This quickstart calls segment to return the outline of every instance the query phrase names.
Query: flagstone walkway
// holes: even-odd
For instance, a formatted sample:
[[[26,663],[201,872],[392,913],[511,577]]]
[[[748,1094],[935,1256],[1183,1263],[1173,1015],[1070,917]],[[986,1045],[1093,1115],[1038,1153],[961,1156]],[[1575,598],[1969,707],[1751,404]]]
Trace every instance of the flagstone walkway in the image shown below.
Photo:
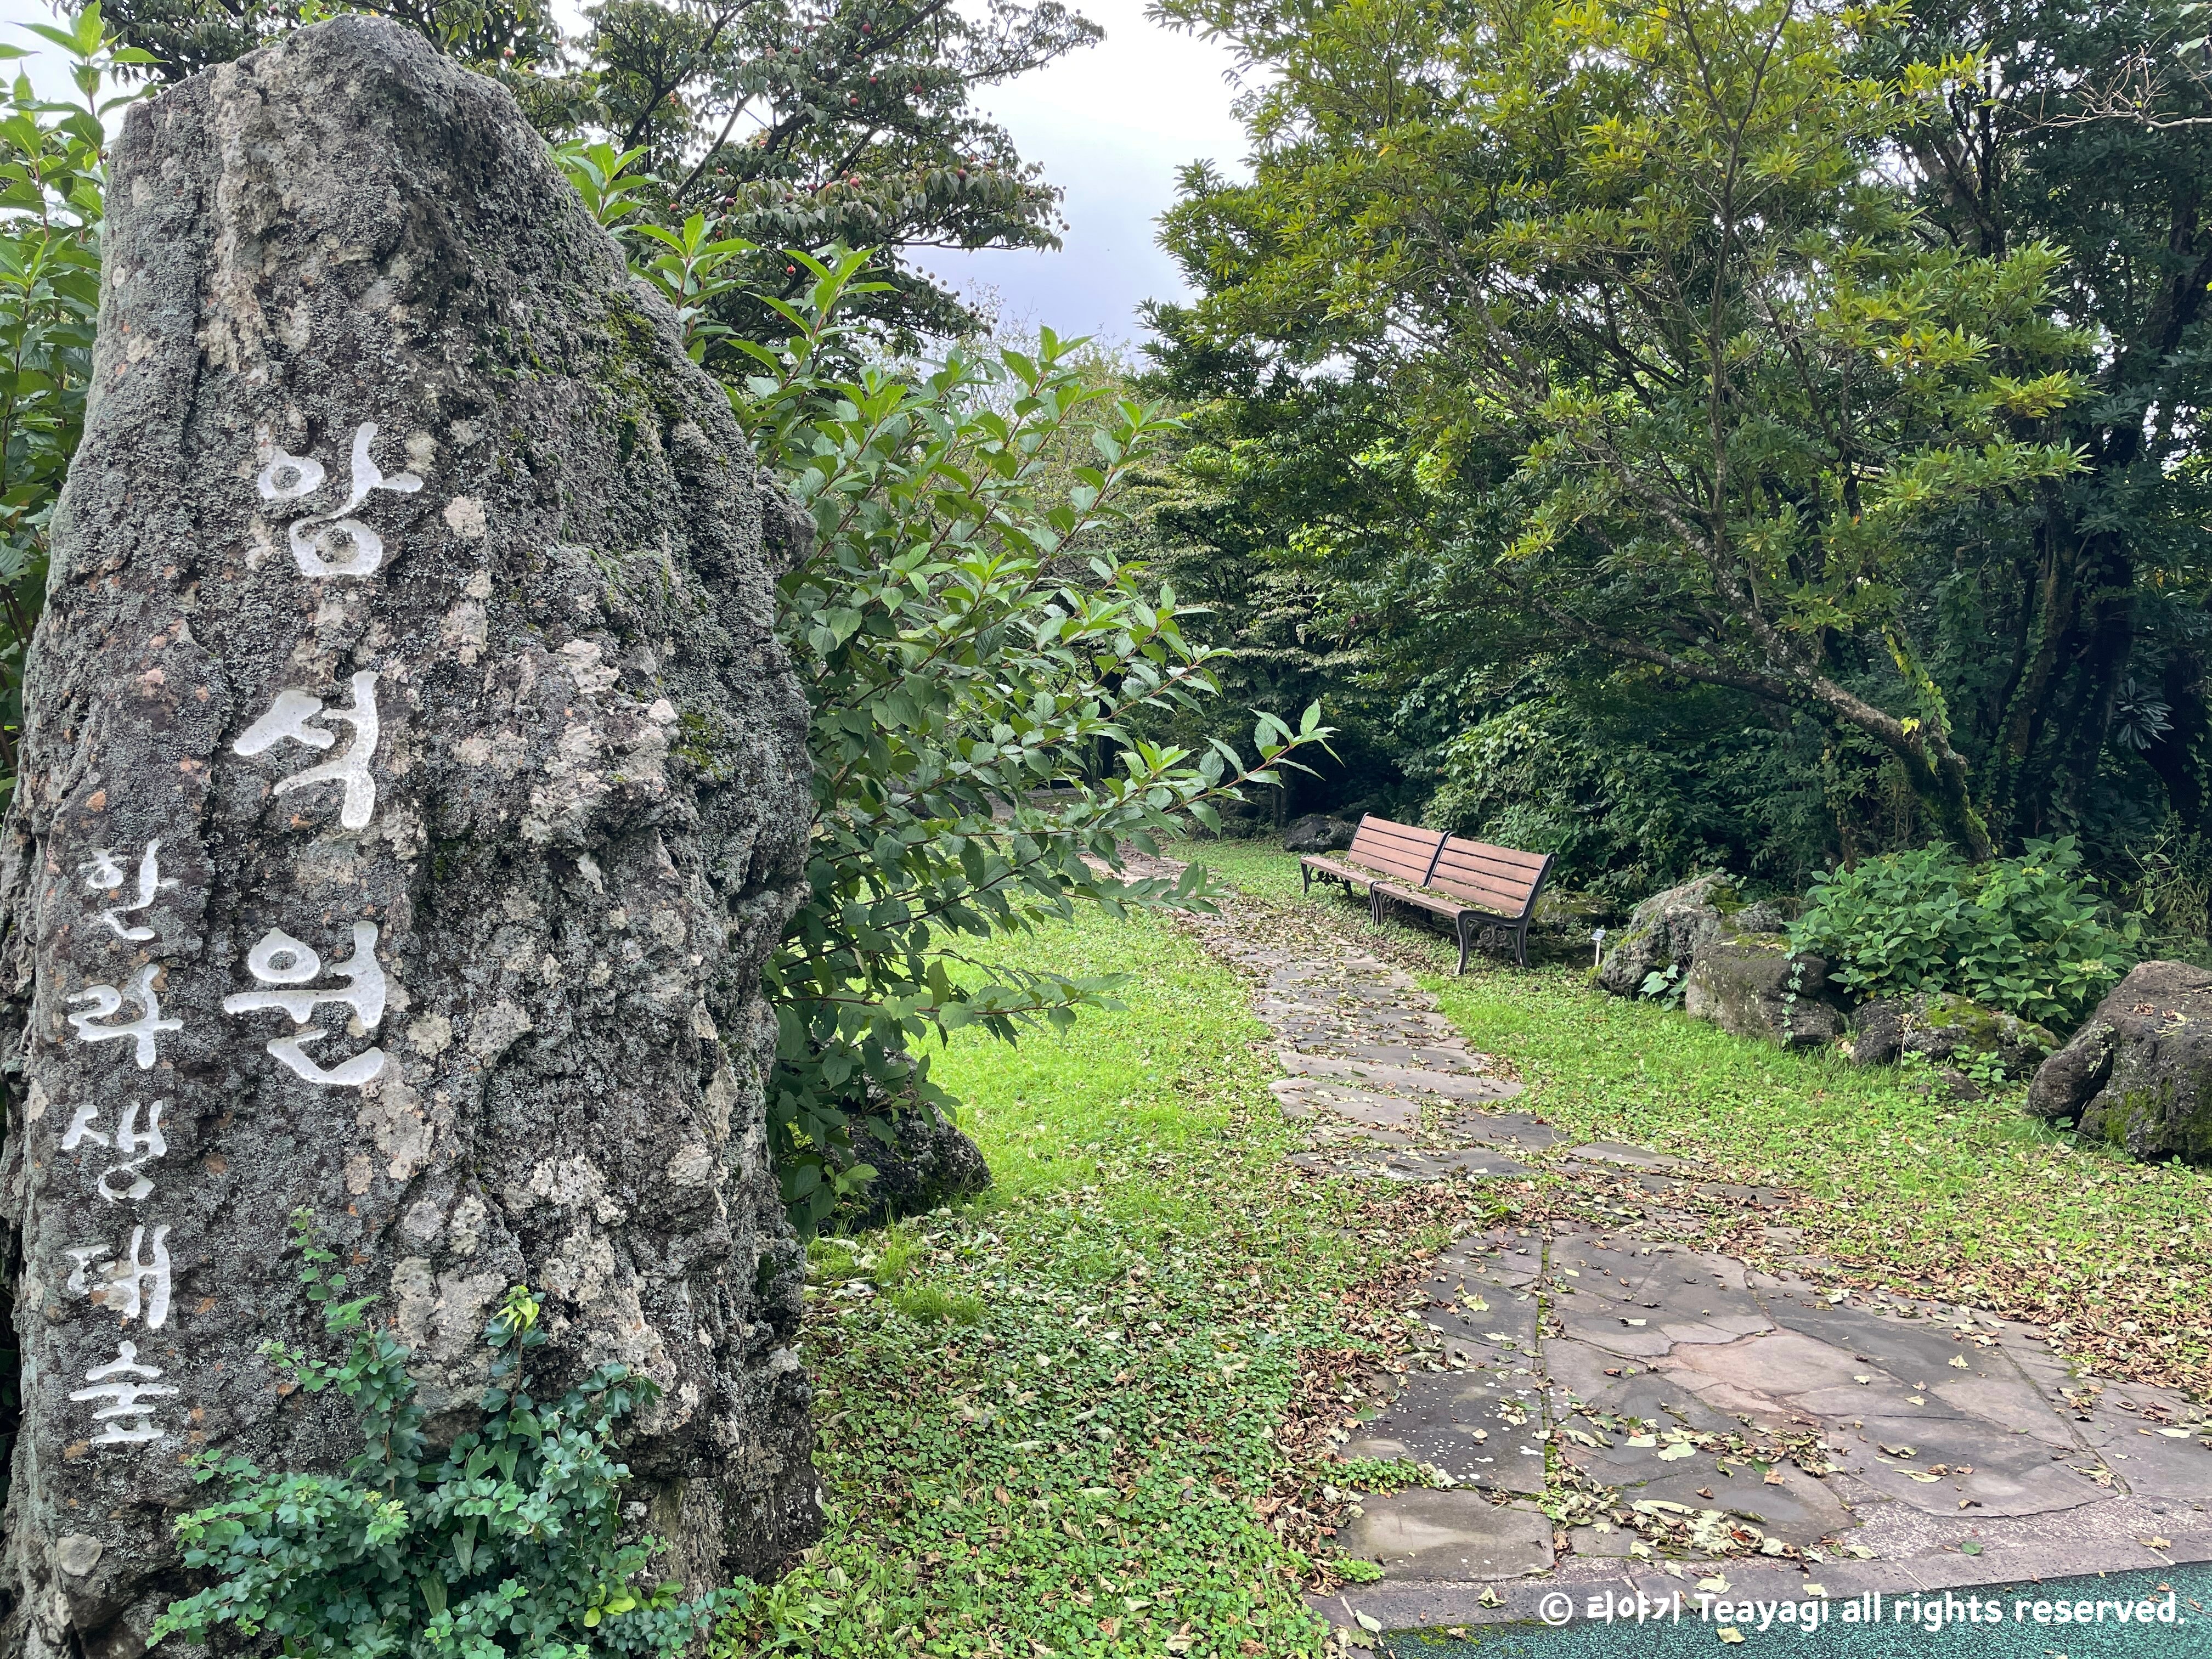
[[[1471,1051],[1414,980],[1362,948],[1359,922],[1316,895],[1311,927],[1255,928],[1233,909],[1196,924],[1208,948],[1249,975],[1285,1075],[1272,1087],[1306,1134],[1301,1164],[1361,1178],[1421,1182],[1508,1181],[1547,1169],[1604,1191],[1609,1224],[1565,1220],[1467,1237],[1436,1260],[1426,1277],[1426,1355],[1340,1425],[1344,1456],[1420,1462],[1452,1484],[1370,1498],[1339,1541],[1382,1566],[1383,1579],[1326,1599],[1319,1609],[1347,1628],[1411,1629],[1531,1619],[1554,1592],[1668,1595],[1719,1576],[1736,1597],[1912,1592],[2212,1560],[2212,1420],[2178,1393],[2078,1375],[2046,1332],[1965,1306],[1837,1291],[1706,1249],[1698,1201],[1774,1207],[1780,1194],[1725,1184],[1682,1161],[1630,1146],[1564,1143],[1490,1057]]]

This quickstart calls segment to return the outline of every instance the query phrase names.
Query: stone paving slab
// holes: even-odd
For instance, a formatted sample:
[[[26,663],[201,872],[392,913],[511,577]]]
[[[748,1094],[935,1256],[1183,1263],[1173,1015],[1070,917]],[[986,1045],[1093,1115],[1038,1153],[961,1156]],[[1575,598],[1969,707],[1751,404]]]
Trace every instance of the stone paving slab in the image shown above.
[[[1464,1142],[1514,1146],[1534,1152],[1548,1151],[1559,1139],[1556,1131],[1541,1119],[1528,1114],[1479,1111],[1469,1111],[1448,1115],[1439,1126],[1440,1132]]]
[[[1340,1534],[1339,1542],[1349,1554],[1376,1562],[1398,1578],[1489,1581],[1550,1571],[1553,1565],[1553,1528],[1550,1519],[1526,1503],[1498,1504],[1475,1492],[1417,1490],[1364,1501],[1364,1512]]]
[[[1468,1069],[1447,1071],[1351,1059],[1279,1047],[1276,1055],[1286,1071],[1297,1075],[1364,1081],[1389,1091],[1472,1102],[1510,1098],[1522,1093],[1522,1085]]]
[[[1343,1426],[1343,1455],[1429,1462],[1463,1484],[1370,1498],[1341,1542],[1383,1565],[1385,1578],[1312,1603],[1340,1626],[1364,1612],[1389,1629],[1529,1620],[1549,1593],[1673,1595],[1717,1573],[1752,1598],[1795,1594],[1811,1581],[1836,1596],[1981,1586],[2212,1559],[2212,1413],[2172,1392],[2077,1376],[2048,1332],[1969,1307],[1883,1294],[1837,1293],[1791,1273],[1755,1271],[1736,1258],[1639,1236],[1698,1222],[1675,1207],[1685,1188],[1751,1209],[1785,1209],[1784,1193],[1722,1182],[1674,1154],[1607,1140],[1570,1145],[1536,1113],[1498,1108],[1523,1091],[1504,1065],[1470,1049],[1413,978],[1365,952],[1316,910],[1304,953],[1243,933],[1235,909],[1195,921],[1209,948],[1257,981],[1255,1004],[1287,1076],[1272,1086],[1310,1139],[1301,1165],[1350,1179],[1492,1179],[1546,1169],[1644,1197],[1626,1234],[1576,1224],[1498,1230],[1454,1244],[1425,1273],[1431,1363],[1395,1380],[1369,1421]],[[1799,1552],[1798,1559],[1668,1554],[1608,1521],[1559,1534],[1532,1504],[1555,1460],[1630,1502],[1656,1499],[1739,1516]],[[1705,1433],[1813,1437],[1833,1468],[1822,1479],[1783,1462],[1778,1482],[1707,1451],[1664,1460],[1610,1426],[1629,1419]],[[1786,1252],[1800,1235],[1778,1222],[1767,1237]]]
[[[1543,1403],[1532,1371],[1516,1379],[1509,1373],[1472,1370],[1416,1376],[1363,1431],[1347,1440],[1339,1449],[1346,1457],[1413,1461],[1443,1469],[1463,1486],[1520,1495],[1537,1495],[1546,1488]]]
[[[1368,1174],[1395,1180],[1426,1182],[1457,1177],[1501,1178],[1526,1175],[1527,1170],[1494,1153],[1449,1152],[1437,1154],[1411,1151],[1401,1152],[1340,1148],[1328,1152],[1308,1152],[1291,1155],[1291,1163],[1319,1172],[1341,1174]]]
[[[1349,1122],[1378,1127],[1412,1128],[1419,1127],[1423,1116],[1419,1103],[1412,1098],[1322,1083],[1308,1077],[1280,1079],[1269,1086],[1289,1114],[1303,1116],[1328,1114]]]

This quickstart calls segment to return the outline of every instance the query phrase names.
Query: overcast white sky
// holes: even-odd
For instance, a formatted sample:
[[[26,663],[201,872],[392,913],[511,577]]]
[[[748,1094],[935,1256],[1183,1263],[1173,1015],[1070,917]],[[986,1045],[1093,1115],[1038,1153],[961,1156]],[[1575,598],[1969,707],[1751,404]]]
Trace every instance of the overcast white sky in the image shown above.
[[[1024,157],[1043,164],[1048,179],[1066,190],[1065,248],[1049,254],[994,252],[939,257],[931,268],[962,286],[988,285],[1001,295],[1007,321],[1133,338],[1141,331],[1134,307],[1146,298],[1177,298],[1185,293],[1175,266],[1156,245],[1156,218],[1173,200],[1176,169],[1191,160],[1211,159],[1232,175],[1243,174],[1244,135],[1231,115],[1232,60],[1226,50],[1164,29],[1145,18],[1143,0],[1076,0],[1077,8],[1108,31],[1102,45],[985,96],[984,107],[1011,131]]]
[[[1066,247],[1056,253],[991,252],[933,255],[929,269],[969,295],[995,293],[1005,322],[1022,330],[1042,323],[1064,334],[1089,333],[1133,340],[1142,333],[1135,308],[1146,298],[1179,298],[1184,292],[1174,265],[1157,246],[1155,219],[1172,202],[1176,169],[1190,160],[1210,159],[1231,174],[1243,174],[1243,135],[1230,113],[1231,58],[1225,51],[1160,27],[1146,18],[1143,0],[1075,0],[1078,9],[1107,30],[1104,42],[1033,76],[983,94],[982,107],[1011,131],[1024,157],[1042,164],[1049,179],[1065,189]],[[42,43],[15,24],[53,19],[42,0],[0,0],[0,40],[36,47]],[[33,61],[33,82],[50,96],[66,95],[69,85],[54,66]],[[574,25],[576,9],[566,3],[558,9]]]

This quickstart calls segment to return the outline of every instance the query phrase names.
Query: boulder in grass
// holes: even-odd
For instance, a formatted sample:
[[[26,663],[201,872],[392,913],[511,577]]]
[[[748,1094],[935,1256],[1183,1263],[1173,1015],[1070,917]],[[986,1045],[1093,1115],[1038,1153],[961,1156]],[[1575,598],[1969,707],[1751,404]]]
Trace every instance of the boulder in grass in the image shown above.
[[[894,1219],[926,1212],[986,1190],[994,1180],[983,1154],[974,1140],[934,1105],[909,1100],[886,1120],[890,1138],[887,1141],[872,1122],[854,1133],[855,1151],[877,1173],[841,1206],[835,1218],[841,1228],[855,1231],[882,1225]]]
[[[1637,905],[1627,924],[1603,956],[1597,971],[1597,983],[1609,993],[1623,996],[1639,995],[1650,975],[1671,968],[1687,972],[1700,944],[1725,933],[1758,933],[1781,931],[1787,920],[1771,902],[1744,903],[1733,878],[1722,873],[1700,877],[1653,896]]]
[[[2073,1122],[2082,1138],[2100,1139],[2142,1158],[2180,1158],[2192,1163],[2212,1164],[2212,972],[2179,963],[2154,960],[2137,966],[2100,1003],[2088,1022],[2038,1070],[2029,1089],[2027,1109],[2033,1115],[2055,1122]]]
[[[1906,1054],[1918,1054],[1938,1067],[1952,1067],[1992,1056],[2007,1079],[2027,1078],[2060,1044],[2056,1036],[2043,1026],[1950,993],[1922,993],[1911,996],[1881,999],[1862,1005],[1850,1017],[1850,1058],[1860,1065],[1893,1064]]]
[[[1828,1000],[1826,962],[1818,956],[1791,951],[1787,937],[1778,931],[1709,936],[1698,947],[1684,988],[1684,1011],[1737,1036],[1773,1042],[1785,1048],[1810,1048],[1832,1042],[1843,1031],[1842,1015]]]
[[[1288,851],[1301,854],[1316,854],[1347,849],[1358,831],[1356,824],[1335,817],[1317,813],[1305,815],[1294,821],[1285,832],[1285,845]]]

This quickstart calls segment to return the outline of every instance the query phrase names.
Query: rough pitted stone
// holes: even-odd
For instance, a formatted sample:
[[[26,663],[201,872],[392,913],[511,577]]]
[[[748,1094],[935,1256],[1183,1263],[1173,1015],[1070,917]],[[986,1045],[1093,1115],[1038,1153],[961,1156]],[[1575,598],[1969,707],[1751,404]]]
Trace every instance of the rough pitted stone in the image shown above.
[[[2027,1111],[2047,1121],[2075,1121],[2082,1137],[2103,1139],[2142,1158],[2178,1156],[2194,1163],[2212,1163],[2212,973],[2179,963],[2154,961],[2138,965],[2100,1003],[2090,1019],[2037,1071],[2027,1096]]]
[[[1619,996],[1638,996],[1650,974],[1673,967],[1687,973],[1698,945],[1725,932],[1751,933],[1777,931],[1786,920],[1771,902],[1744,903],[1732,878],[1722,873],[1701,877],[1646,898],[1634,908],[1627,925],[1607,949],[1598,968],[1597,980],[1601,988]]]
[[[2045,1027],[1952,994],[1937,993],[1878,1000],[1858,1006],[1850,1017],[1850,1058],[1861,1065],[1892,1064],[1905,1054],[1917,1054],[1938,1066],[1993,1056],[2008,1079],[2027,1078],[2059,1045],[2057,1037]]]
[[[1362,1500],[1364,1513],[1346,1528],[1338,1540],[1347,1555],[1383,1563],[1399,1577],[1479,1580],[1544,1571],[1553,1566],[1552,1522],[1531,1505],[1498,1505],[1473,1491],[1415,1490]]]
[[[1826,999],[1828,988],[1826,961],[1816,955],[1792,952],[1786,935],[1778,933],[1710,935],[1700,942],[1684,986],[1684,1011],[1738,1036],[1773,1041],[1787,1048],[1815,1047],[1832,1042],[1843,1030],[1842,1015]]]
[[[1284,845],[1289,851],[1304,854],[1348,849],[1357,832],[1357,824],[1324,814],[1309,814],[1293,821],[1285,832]]]
[[[767,1164],[760,1074],[773,1040],[757,973],[802,885],[804,704],[773,636],[761,482],[720,392],[685,360],[673,315],[634,285],[508,96],[388,22],[347,16],[133,106],[112,158],[105,282],[88,424],[57,517],[50,601],[32,652],[21,767],[0,870],[10,1070],[4,1210],[20,1235],[23,1415],[7,1516],[8,1651],[128,1658],[181,1579],[169,1523],[208,1497],[182,1459],[203,1446],[278,1469],[336,1467],[359,1443],[336,1395],[280,1395],[264,1342],[327,1347],[284,1226],[299,1206],[416,1352],[416,1376],[446,1432],[476,1409],[486,1313],[519,1280],[545,1295],[540,1393],[605,1360],[629,1361],[666,1390],[630,1424],[625,1455],[678,1573],[696,1584],[771,1565],[816,1527],[805,1383],[793,1346],[802,1265]]]

